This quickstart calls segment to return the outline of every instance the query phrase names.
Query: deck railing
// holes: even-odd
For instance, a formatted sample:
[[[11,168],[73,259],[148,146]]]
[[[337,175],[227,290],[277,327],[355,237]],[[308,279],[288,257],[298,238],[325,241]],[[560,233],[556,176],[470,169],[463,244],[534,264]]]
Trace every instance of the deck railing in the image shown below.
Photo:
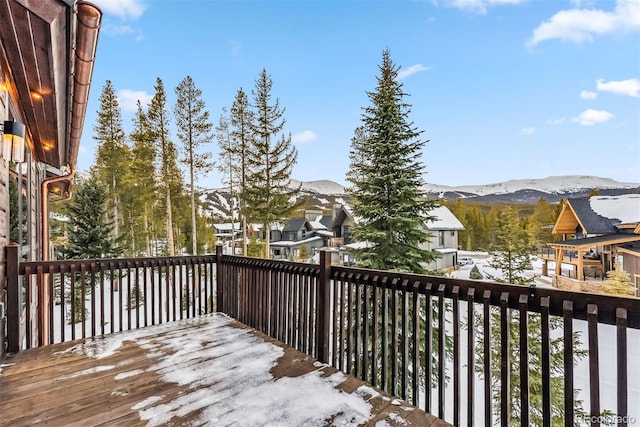
[[[122,331],[195,316],[214,311],[214,283],[215,255],[148,258],[130,258],[33,262],[18,262],[17,246],[6,247],[7,271],[7,351],[14,352],[38,346]]]
[[[107,333],[201,314],[213,310],[214,295],[217,309],[281,341],[410,402],[456,425],[511,425],[516,416],[521,424],[555,425],[560,418],[568,427],[586,419],[599,421],[605,409],[615,414],[619,425],[625,425],[637,395],[630,394],[629,382],[637,386],[638,378],[629,378],[629,360],[637,357],[640,328],[640,300],[486,282],[361,269],[331,265],[329,252],[322,251],[319,265],[306,264],[222,255],[221,250],[210,256],[17,263],[12,263],[11,248],[7,251],[9,342],[19,348]],[[83,321],[69,331],[68,318],[78,309],[89,310]],[[59,312],[53,297],[57,285],[62,290],[58,302],[68,310]],[[81,293],[79,308],[68,304],[76,292]],[[615,372],[605,385],[603,370],[609,368]],[[584,415],[575,411],[577,400],[583,400]],[[588,377],[588,381],[579,386],[578,378]]]
[[[640,300],[636,299],[562,291],[550,288],[517,286],[495,283],[332,266],[327,252],[322,252],[320,266],[227,256],[220,257],[217,266],[222,311],[271,336],[408,401],[456,425],[510,425],[518,418],[521,425],[555,425],[561,419],[566,426],[614,420],[625,426],[632,398],[628,390],[629,332],[638,336],[640,325]],[[605,356],[614,362],[614,383],[615,407],[604,406],[600,374]],[[576,380],[581,355],[588,382],[577,396]],[[577,399],[583,401],[584,414],[575,410]]]

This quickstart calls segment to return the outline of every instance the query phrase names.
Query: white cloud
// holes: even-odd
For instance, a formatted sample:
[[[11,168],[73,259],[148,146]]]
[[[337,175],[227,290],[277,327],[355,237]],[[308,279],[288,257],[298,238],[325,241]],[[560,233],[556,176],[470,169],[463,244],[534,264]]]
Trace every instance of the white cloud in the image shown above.
[[[121,35],[134,34],[134,29],[129,25],[124,24],[120,25],[106,24],[104,27],[104,31],[106,34],[116,36]]]
[[[143,91],[136,91],[129,89],[122,89],[117,92],[117,96],[122,110],[125,111],[133,112],[137,111],[137,101],[139,100],[144,107],[150,102],[153,96]]]
[[[603,78],[596,81],[597,85],[597,90],[605,92],[610,92],[618,94],[625,95],[633,97],[640,97],[640,80],[636,78],[620,81],[614,81],[604,82]]]
[[[596,98],[598,94],[595,92],[591,92],[586,90],[582,90],[580,94],[580,97],[583,99],[594,99]]]
[[[613,114],[605,110],[601,110],[587,109],[581,113],[581,114],[571,120],[577,123],[584,126],[592,126],[600,123],[604,123],[610,120],[613,116]]]
[[[95,2],[105,13],[119,17],[122,19],[129,19],[134,20],[139,18],[143,13],[147,7],[143,0],[95,0]]]
[[[536,127],[529,127],[521,129],[521,133],[525,135],[530,136],[534,134],[536,129],[534,128]]]
[[[547,122],[550,125],[556,125],[563,124],[565,121],[565,117],[560,117],[562,118],[552,119],[548,119]]]
[[[557,39],[579,43],[591,41],[597,36],[615,32],[623,34],[640,30],[640,2],[636,0],[617,0],[614,10],[609,12],[599,9],[572,9],[559,11],[548,20],[542,23],[534,30],[531,38],[528,42],[529,45],[534,46],[543,41]]]
[[[490,6],[494,6],[510,4],[520,4],[528,0],[433,0],[434,4],[443,6],[457,8],[462,10],[480,14],[485,14]]]
[[[401,69],[398,73],[398,79],[402,80],[412,75],[422,71],[427,71],[431,69],[431,67],[425,66],[421,64],[415,64],[405,69]]]
[[[310,130],[305,130],[305,131],[298,133],[294,134],[292,137],[292,141],[295,143],[305,143],[313,141],[313,140],[317,139],[317,134],[314,132]]]

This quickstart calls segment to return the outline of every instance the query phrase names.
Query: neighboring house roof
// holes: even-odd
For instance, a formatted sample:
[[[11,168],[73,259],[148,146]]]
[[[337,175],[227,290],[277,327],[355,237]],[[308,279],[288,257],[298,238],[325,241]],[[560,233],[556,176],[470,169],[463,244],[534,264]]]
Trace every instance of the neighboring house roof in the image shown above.
[[[440,205],[428,212],[429,217],[430,215],[433,219],[424,222],[426,228],[433,231],[442,230],[464,230],[464,226],[446,206]]]
[[[570,234],[575,232],[576,227],[580,225],[584,234],[611,234],[619,232],[619,226],[640,223],[640,193],[615,196],[596,196],[589,198],[568,199],[565,203],[553,229],[554,234]]]
[[[219,231],[222,232],[224,231],[231,232],[232,228],[236,230],[237,231],[241,231],[241,228],[240,223],[233,223],[235,224],[229,223],[218,223],[213,225],[214,228]]]
[[[270,247],[293,247],[315,242],[322,243],[322,238],[318,236],[314,236],[306,239],[295,241],[284,241],[270,242]]]
[[[294,218],[288,220],[282,232],[296,232],[304,228],[308,230],[312,230],[312,226],[306,218]]]
[[[324,215],[319,219],[318,223],[319,222],[327,228],[331,227],[333,220],[333,216],[331,215]]]

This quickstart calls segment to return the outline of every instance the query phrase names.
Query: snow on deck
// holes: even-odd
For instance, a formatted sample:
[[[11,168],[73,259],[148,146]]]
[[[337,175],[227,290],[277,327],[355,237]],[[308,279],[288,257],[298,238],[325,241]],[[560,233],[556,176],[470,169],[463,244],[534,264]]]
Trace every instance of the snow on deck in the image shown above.
[[[161,425],[306,426],[339,425],[400,425],[440,425],[448,425],[436,418],[371,388],[363,382],[317,362],[313,358],[281,344],[221,314],[205,316],[71,343],[57,344],[20,353],[8,361],[0,375],[0,411],[2,420],[14,424],[48,423],[54,425],[74,424],[95,425],[102,423]]]

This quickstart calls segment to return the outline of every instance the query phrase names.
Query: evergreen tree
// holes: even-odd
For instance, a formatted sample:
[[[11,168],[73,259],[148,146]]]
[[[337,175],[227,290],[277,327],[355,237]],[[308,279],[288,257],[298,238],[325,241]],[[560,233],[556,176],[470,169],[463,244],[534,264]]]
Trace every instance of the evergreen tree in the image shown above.
[[[156,225],[157,217],[153,215],[154,207],[157,203],[157,177],[155,166],[157,153],[154,147],[153,135],[149,127],[146,115],[139,100],[136,114],[133,120],[133,130],[129,136],[133,144],[131,151],[132,155],[130,172],[127,176],[127,186],[130,190],[128,200],[131,219],[131,239],[133,253],[141,251],[150,257],[152,253],[151,241]]]
[[[607,279],[602,283],[606,293],[615,295],[632,296],[636,295],[637,290],[631,281],[629,273],[623,270],[620,263],[616,261],[614,270],[607,272]]]
[[[204,144],[210,142],[212,125],[209,119],[209,113],[206,109],[205,102],[201,99],[202,91],[196,87],[191,77],[187,75],[175,89],[177,99],[174,111],[178,138],[182,141],[185,158],[181,161],[188,166],[189,174],[191,217],[191,236],[192,254],[197,255],[197,234],[195,192],[195,181],[198,174],[208,173],[213,166],[210,152],[198,152],[198,148]]]
[[[248,251],[247,247],[248,243],[247,232],[248,228],[246,207],[248,206],[247,199],[245,201],[247,180],[249,148],[255,143],[255,136],[251,129],[254,122],[254,114],[250,107],[249,101],[245,92],[240,88],[237,93],[231,108],[230,125],[231,146],[235,157],[235,166],[234,171],[239,187],[240,220],[242,227],[243,255],[247,255]]]
[[[113,238],[114,223],[108,220],[106,205],[108,198],[108,188],[95,178],[91,177],[77,185],[72,199],[68,206],[67,213],[69,218],[68,229],[68,240],[63,252],[65,259],[94,259],[119,256],[121,251],[118,245],[120,241]],[[68,316],[71,323],[81,322],[87,315],[84,298],[94,285],[90,275],[84,275],[84,282],[82,282],[82,276],[78,275],[75,280],[81,289],[74,289],[72,294],[68,296],[67,301],[74,300],[75,310],[73,316]]]
[[[530,248],[528,244],[529,239],[526,230],[521,226],[521,221],[514,207],[510,206],[501,213],[499,219],[499,227],[496,231],[497,242],[492,253],[492,259],[489,264],[492,267],[501,271],[504,279],[495,279],[498,281],[506,281],[506,283],[521,285],[530,285],[533,281],[533,277],[526,277],[525,271],[531,269],[531,257]]]
[[[108,197],[110,202],[111,220],[114,224],[113,233],[114,239],[120,235],[119,225],[122,221],[120,210],[121,206],[121,197],[125,192],[121,185],[122,178],[128,169],[129,149],[125,141],[125,135],[122,125],[120,106],[111,81],[107,80],[99,99],[100,106],[98,111],[93,137],[97,143],[97,151],[94,169],[94,173],[98,179],[106,184],[108,189]]]
[[[168,255],[175,256],[174,232],[172,196],[182,191],[181,186],[182,179],[180,170],[177,165],[177,152],[175,144],[170,140],[169,133],[169,114],[167,110],[167,101],[163,83],[161,79],[157,78],[155,87],[155,93],[150,103],[147,115],[148,122],[158,154],[157,159],[159,163],[159,190],[164,194],[164,198],[166,242],[166,247]]]
[[[223,107],[218,126],[216,126],[216,137],[218,141],[220,162],[218,164],[218,168],[223,175],[222,181],[228,185],[230,197],[230,204],[232,229],[231,250],[235,256],[235,205],[234,201],[238,195],[237,170],[237,166],[236,151],[231,138],[229,122],[229,118],[225,107]]]
[[[476,280],[480,280],[484,278],[477,265],[474,265],[471,270],[469,276],[470,279]]]
[[[365,108],[362,117],[362,131],[357,132],[352,142],[350,174],[348,179],[352,186],[349,190],[354,199],[353,214],[362,220],[353,229],[354,236],[360,241],[369,243],[367,248],[356,251],[357,262],[362,267],[421,273],[425,271],[424,265],[435,259],[435,253],[419,248],[420,244],[427,241],[429,236],[422,228],[423,221],[431,219],[427,213],[435,207],[433,202],[426,200],[422,185],[422,175],[424,167],[420,160],[421,151],[426,142],[418,139],[422,133],[409,121],[410,105],[404,101],[405,93],[398,79],[398,67],[392,62],[389,51],[385,50],[382,55],[382,61],[375,91],[366,93],[372,105]]]
[[[284,135],[283,129],[286,122],[284,115],[285,109],[280,107],[278,98],[271,104],[272,80],[264,68],[252,89],[255,121],[249,125],[251,131],[256,137],[251,141],[252,146],[248,149],[246,182],[242,197],[247,203],[246,210],[248,219],[263,224],[265,235],[265,255],[269,257],[270,227],[272,223],[285,220],[290,212],[297,206],[291,202],[300,189],[291,189],[291,171],[297,160],[297,150],[292,144],[290,134]]]

